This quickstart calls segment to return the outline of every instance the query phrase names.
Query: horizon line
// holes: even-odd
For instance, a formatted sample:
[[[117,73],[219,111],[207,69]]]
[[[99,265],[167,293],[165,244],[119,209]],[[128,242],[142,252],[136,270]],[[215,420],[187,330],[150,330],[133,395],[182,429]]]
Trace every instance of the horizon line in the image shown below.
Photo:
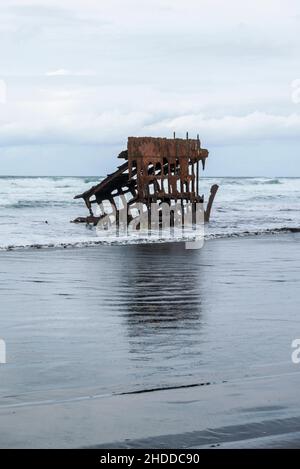
[[[87,177],[90,178],[99,178],[106,177],[106,175],[65,175],[67,174],[55,175],[51,174],[47,175],[26,175],[22,174],[18,175],[14,174],[0,174],[0,178],[46,178],[57,177],[64,178],[62,177],[79,178]],[[225,178],[240,179],[244,179],[267,178],[272,179],[281,178],[292,179],[296,179],[300,178],[300,176],[287,176],[281,175],[271,176],[263,175],[249,176],[245,175],[241,176],[233,176],[229,175],[225,176],[216,176],[218,175],[208,176],[203,175],[198,178],[200,179]]]

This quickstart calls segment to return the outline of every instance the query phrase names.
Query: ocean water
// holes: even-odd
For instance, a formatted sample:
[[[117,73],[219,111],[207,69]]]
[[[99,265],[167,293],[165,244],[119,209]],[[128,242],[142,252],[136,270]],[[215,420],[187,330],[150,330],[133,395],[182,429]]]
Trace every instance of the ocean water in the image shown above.
[[[87,245],[104,242],[109,243],[117,241],[110,233],[99,238],[95,230],[84,225],[72,224],[71,220],[88,214],[82,200],[73,200],[74,195],[85,191],[101,179],[96,177],[0,177],[0,250],[34,247],[39,248],[57,246]],[[300,178],[230,178],[201,178],[200,183],[200,191],[208,198],[210,186],[214,183],[219,184],[220,188],[215,201],[210,224],[205,227],[205,238],[217,237],[240,236],[251,234],[268,232],[299,227],[300,205]],[[118,242],[127,243],[137,242],[135,238],[123,236]]]

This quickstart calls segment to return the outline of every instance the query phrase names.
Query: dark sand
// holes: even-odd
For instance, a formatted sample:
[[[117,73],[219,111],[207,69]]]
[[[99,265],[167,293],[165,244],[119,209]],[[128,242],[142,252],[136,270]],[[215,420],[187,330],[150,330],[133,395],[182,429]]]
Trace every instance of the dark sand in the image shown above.
[[[300,336],[300,249],[300,234],[283,235],[210,241],[199,251],[187,251],[181,244],[148,246],[99,246],[95,248],[37,251],[0,252],[0,282],[1,302],[0,335],[7,343],[8,363],[0,366],[0,447],[161,447],[166,448],[217,447],[264,447],[299,446],[300,438],[300,366],[291,362],[291,342]]]

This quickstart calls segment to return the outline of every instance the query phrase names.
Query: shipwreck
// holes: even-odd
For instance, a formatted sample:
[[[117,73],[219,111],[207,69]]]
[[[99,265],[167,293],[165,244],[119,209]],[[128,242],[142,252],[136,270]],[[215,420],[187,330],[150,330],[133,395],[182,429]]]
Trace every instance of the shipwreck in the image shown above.
[[[199,136],[195,139],[190,139],[187,134],[185,139],[177,138],[174,132],[174,138],[132,137],[128,137],[127,149],[121,152],[118,157],[125,160],[116,171],[109,175],[99,183],[85,192],[74,197],[76,199],[82,198],[89,212],[88,217],[80,217],[74,220],[75,223],[85,223],[97,225],[100,220],[107,216],[103,202],[108,200],[117,215],[120,209],[116,200],[121,198],[126,199],[127,208],[137,203],[144,204],[150,212],[152,203],[159,204],[166,203],[170,205],[180,202],[184,211],[184,205],[188,203],[193,204],[203,204],[204,220],[209,221],[213,202],[219,186],[215,184],[211,187],[208,204],[204,208],[204,195],[200,195],[199,189],[199,179],[200,163],[204,171],[209,151],[201,147]],[[95,203],[100,209],[100,213],[95,214],[93,209]],[[129,210],[128,217],[132,218]]]

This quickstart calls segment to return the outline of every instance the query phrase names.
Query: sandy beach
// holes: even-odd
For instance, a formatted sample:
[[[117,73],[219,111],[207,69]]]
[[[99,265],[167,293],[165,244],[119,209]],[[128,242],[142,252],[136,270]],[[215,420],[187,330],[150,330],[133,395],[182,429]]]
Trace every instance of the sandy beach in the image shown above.
[[[30,447],[103,447],[180,448],[217,447],[265,447],[298,446],[300,427],[299,389],[300,383],[300,365],[291,363],[292,341],[300,337],[299,296],[300,234],[283,234],[207,241],[201,250],[187,251],[181,243],[156,245],[100,246],[85,248],[26,250],[0,253],[1,323],[0,336],[7,344],[7,364],[1,365],[0,414],[0,444],[1,448]]]

